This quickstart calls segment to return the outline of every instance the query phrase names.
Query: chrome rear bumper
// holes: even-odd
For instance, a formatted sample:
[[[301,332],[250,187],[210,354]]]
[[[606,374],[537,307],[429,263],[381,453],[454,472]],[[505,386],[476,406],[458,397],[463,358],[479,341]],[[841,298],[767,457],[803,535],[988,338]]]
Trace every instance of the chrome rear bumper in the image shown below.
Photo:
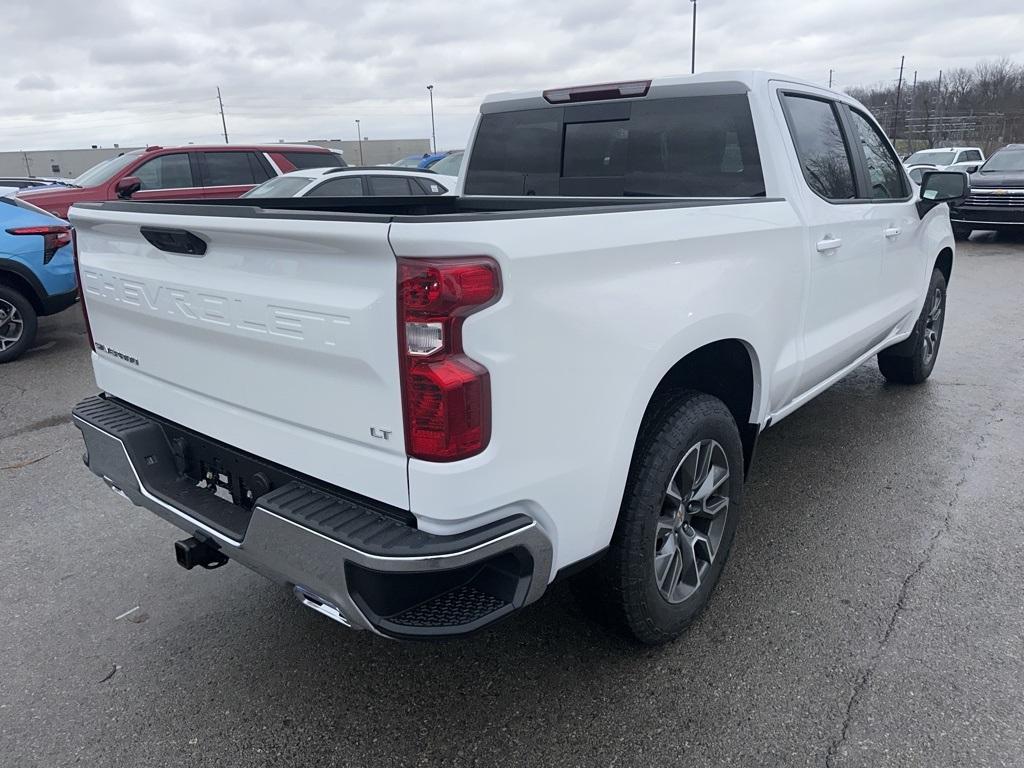
[[[236,561],[293,590],[303,604],[347,626],[403,638],[451,637],[471,633],[538,599],[546,588],[553,556],[550,541],[534,520],[520,514],[456,536],[435,536],[417,530],[406,517],[340,489],[330,489],[110,398],[94,397],[75,407],[73,418],[86,443],[85,463],[118,494],[145,508]],[[236,489],[230,501],[223,490],[201,488],[194,469],[195,455],[203,456],[208,466],[231,467],[240,477],[226,478]],[[250,508],[237,497],[269,477],[269,489],[252,499]]]

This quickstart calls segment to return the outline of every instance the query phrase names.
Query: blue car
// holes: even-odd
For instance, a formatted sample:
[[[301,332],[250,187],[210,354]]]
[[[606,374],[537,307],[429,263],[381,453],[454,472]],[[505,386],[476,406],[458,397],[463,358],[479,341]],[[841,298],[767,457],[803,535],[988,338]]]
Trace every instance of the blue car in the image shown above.
[[[423,169],[431,168],[436,163],[451,153],[448,150],[443,152],[430,153],[423,155],[417,167]]]
[[[76,303],[77,287],[72,244],[72,229],[68,223],[23,200],[0,195],[0,364],[14,360],[32,345],[36,334],[38,317],[55,314]]]

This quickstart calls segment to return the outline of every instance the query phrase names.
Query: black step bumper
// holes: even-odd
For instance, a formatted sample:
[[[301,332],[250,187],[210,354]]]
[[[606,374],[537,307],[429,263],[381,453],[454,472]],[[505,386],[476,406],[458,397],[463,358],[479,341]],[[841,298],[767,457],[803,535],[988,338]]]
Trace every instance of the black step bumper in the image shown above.
[[[418,530],[411,514],[313,480],[106,396],[86,398],[73,409],[73,419],[86,443],[85,463],[118,494],[151,511],[234,560],[294,590],[302,603],[350,627],[369,629],[390,637],[419,638],[459,636],[476,631],[540,597],[547,585],[552,557],[550,541],[534,520],[519,514],[454,536],[437,536]]]

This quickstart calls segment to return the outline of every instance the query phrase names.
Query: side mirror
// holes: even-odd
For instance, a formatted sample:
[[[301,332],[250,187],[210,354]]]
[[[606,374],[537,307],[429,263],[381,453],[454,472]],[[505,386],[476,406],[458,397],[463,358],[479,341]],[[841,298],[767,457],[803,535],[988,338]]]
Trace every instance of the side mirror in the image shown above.
[[[920,198],[916,204],[919,215],[922,219],[929,210],[942,203],[954,204],[967,198],[970,189],[968,175],[961,171],[925,171],[922,176],[920,187]]]
[[[130,199],[134,193],[138,191],[141,187],[141,180],[137,177],[129,176],[121,179],[116,183],[115,190],[118,197],[124,199]]]
[[[976,173],[979,169],[981,165],[975,164],[971,164],[973,165],[966,166],[964,169],[966,173],[971,174]]]

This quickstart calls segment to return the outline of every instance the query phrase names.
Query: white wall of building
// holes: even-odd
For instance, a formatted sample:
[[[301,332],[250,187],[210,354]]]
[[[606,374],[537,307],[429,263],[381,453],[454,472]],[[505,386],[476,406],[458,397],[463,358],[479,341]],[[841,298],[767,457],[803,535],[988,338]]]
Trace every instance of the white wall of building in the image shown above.
[[[132,147],[99,148],[0,152],[0,176],[29,176],[52,177],[70,179],[76,177],[96,164],[136,148]],[[362,142],[362,164],[360,158],[359,141],[314,140],[294,143],[307,143],[341,150],[348,165],[376,165],[389,164],[408,155],[426,153],[430,151],[429,139],[398,139],[368,140]],[[277,142],[266,142],[270,145]]]

